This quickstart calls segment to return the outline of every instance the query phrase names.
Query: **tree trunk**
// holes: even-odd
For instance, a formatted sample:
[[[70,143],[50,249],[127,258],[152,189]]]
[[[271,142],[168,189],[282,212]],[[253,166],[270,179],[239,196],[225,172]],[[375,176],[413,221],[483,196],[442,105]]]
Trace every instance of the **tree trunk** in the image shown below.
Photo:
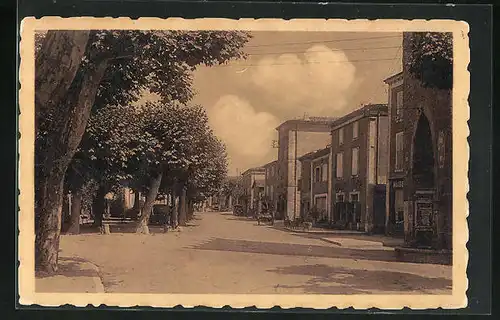
[[[41,117],[45,111],[58,107],[65,97],[67,92],[75,77],[85,53],[86,47],[89,37],[90,30],[76,30],[70,31],[52,30],[47,32],[44,38],[42,48],[36,57],[35,78],[35,129]]]
[[[179,202],[178,200],[176,188],[174,187],[172,191],[172,195],[173,207],[172,213],[170,219],[171,227],[173,228],[177,228],[178,224],[178,217],[179,211],[178,213],[179,207]]]
[[[191,199],[189,199],[188,202],[188,210],[187,215],[188,221],[192,219],[194,215],[194,201]]]
[[[184,185],[181,189],[180,199],[179,204],[179,225],[184,226],[186,225],[187,219],[187,215],[186,196],[186,188]]]
[[[102,226],[103,220],[103,216],[106,209],[106,201],[105,197],[107,192],[106,193],[106,189],[102,184],[98,189],[95,197],[92,204],[92,209],[94,216],[94,221],[93,226],[101,228]]]
[[[83,190],[79,189],[72,193],[71,213],[71,217],[70,224],[68,231],[69,234],[79,234],[80,230],[80,220],[82,204],[82,197],[83,199],[82,191]]]
[[[136,232],[137,233],[149,234],[148,222],[151,214],[154,203],[156,199],[163,175],[162,170],[151,179],[148,194],[147,192],[146,200],[142,209],[142,213],[137,227]]]
[[[35,269],[50,273],[57,272],[57,267],[59,244],[59,239],[61,227],[63,196],[63,189],[64,173],[55,171],[53,175],[44,179],[40,179],[39,183],[40,203],[39,201],[38,223],[35,241]]]
[[[70,220],[71,208],[71,204],[70,195],[67,191],[63,189],[64,196],[63,197],[63,201],[61,219],[61,233],[65,232],[68,229]]]
[[[65,173],[76,151],[85,130],[99,85],[107,66],[107,60],[104,60],[91,70],[87,70],[79,79],[75,79],[67,93],[66,100],[59,105],[56,120],[50,127],[50,131],[44,139],[44,145],[38,148],[37,158],[41,163],[36,162],[42,169],[36,180],[38,194],[37,201],[40,224],[37,236],[36,245],[41,247],[37,249],[36,265],[38,269],[49,272],[57,272],[57,256],[61,224],[62,191]]]

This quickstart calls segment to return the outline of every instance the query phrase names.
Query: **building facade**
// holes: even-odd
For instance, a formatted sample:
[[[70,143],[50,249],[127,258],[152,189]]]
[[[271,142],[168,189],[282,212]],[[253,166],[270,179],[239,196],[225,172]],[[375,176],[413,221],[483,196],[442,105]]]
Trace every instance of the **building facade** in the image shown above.
[[[452,249],[452,191],[453,187],[452,178],[452,89],[440,89],[430,86],[424,86],[420,80],[410,73],[409,66],[411,51],[411,43],[414,33],[404,33],[403,40],[403,102],[402,129],[400,134],[402,141],[403,165],[403,195],[404,235],[406,244],[413,247],[428,247],[436,249]]]
[[[404,94],[404,90],[403,71],[386,79],[385,82],[388,86],[388,110],[389,118],[388,153],[389,157],[388,166],[388,182],[386,190],[386,235],[403,236],[404,234],[405,217],[404,212],[404,181],[405,177],[404,162],[404,139],[404,123],[403,119],[404,113],[404,106],[403,102]]]
[[[322,148],[330,142],[330,125],[335,118],[310,118],[307,120],[290,120],[283,123],[276,129],[278,132],[278,158],[277,163],[278,171],[277,194],[277,217],[292,220],[300,216],[300,195],[298,182],[299,182],[301,171],[299,157],[305,154]]]
[[[300,192],[301,216],[305,217],[311,209],[316,209],[319,214],[317,218],[317,222],[326,222],[330,221],[331,211],[331,186],[330,173],[332,165],[331,150],[330,146],[307,154],[299,158],[301,165]]]
[[[264,186],[265,176],[265,168],[260,167],[249,169],[242,173],[243,194],[242,201],[243,209],[245,214],[249,215],[256,214],[257,210],[256,204],[259,197],[258,191],[260,190],[259,188]]]
[[[265,170],[265,181],[264,186],[265,184],[264,194],[266,199],[273,210],[277,209],[277,203],[278,199],[277,195],[278,175],[278,170],[277,161],[273,161],[268,163],[263,166]]]
[[[338,227],[365,231],[369,233],[376,232],[385,232],[385,187],[387,180],[387,144],[388,126],[387,105],[381,104],[369,104],[337,120],[332,124],[331,139],[332,185],[331,222]]]

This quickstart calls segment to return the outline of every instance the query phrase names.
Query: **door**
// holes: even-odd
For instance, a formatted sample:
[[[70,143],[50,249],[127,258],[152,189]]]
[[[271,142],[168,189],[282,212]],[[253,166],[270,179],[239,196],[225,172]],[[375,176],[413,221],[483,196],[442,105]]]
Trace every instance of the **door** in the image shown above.
[[[374,227],[374,233],[384,233],[385,229],[386,204],[386,189],[385,185],[376,185],[374,191],[373,205]]]

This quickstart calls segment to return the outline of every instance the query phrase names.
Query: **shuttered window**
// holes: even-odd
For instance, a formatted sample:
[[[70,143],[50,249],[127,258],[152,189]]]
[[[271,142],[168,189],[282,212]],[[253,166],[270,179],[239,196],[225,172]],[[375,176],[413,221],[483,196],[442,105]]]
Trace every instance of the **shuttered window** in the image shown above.
[[[403,166],[403,132],[399,132],[395,134],[396,149],[395,166],[395,170],[399,171],[402,170]]]
[[[337,153],[336,158],[336,177],[338,178],[342,178],[343,176],[343,153]]]
[[[359,175],[358,174],[359,156],[359,148],[357,147],[352,149],[352,166],[351,171],[353,176]]]

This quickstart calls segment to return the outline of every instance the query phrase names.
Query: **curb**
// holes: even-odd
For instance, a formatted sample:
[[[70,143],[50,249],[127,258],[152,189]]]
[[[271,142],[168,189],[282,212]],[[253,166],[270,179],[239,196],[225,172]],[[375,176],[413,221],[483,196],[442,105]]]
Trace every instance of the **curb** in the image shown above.
[[[299,229],[295,230],[287,227],[283,227],[283,230],[292,232],[297,233],[309,234],[318,235],[365,235],[366,233],[355,231],[345,231],[341,232],[329,231],[306,231]]]
[[[331,240],[326,238],[322,238],[319,240],[321,240],[328,243],[334,244],[340,247],[342,247],[341,243],[336,241]]]
[[[105,289],[103,284],[102,279],[100,275],[100,270],[97,265],[94,264],[90,262],[84,262],[89,265],[89,267],[95,271],[96,275],[92,277],[92,279],[96,288],[96,293],[105,293]]]

